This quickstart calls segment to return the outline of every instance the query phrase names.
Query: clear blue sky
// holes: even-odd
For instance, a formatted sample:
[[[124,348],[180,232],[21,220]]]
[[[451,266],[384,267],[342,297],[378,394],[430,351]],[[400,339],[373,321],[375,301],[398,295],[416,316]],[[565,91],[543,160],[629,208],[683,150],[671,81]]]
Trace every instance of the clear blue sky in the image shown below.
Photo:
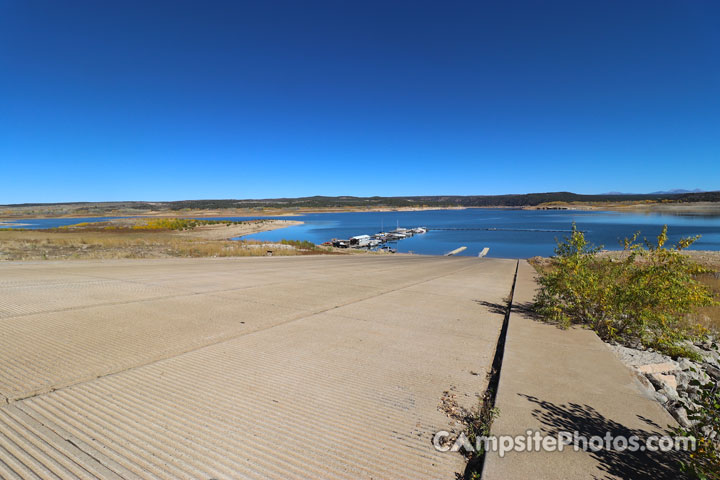
[[[641,192],[679,188],[720,189],[720,1],[539,1],[535,2],[369,1],[66,1],[0,0],[0,203],[68,201],[149,200],[334,195],[493,194],[567,190],[583,193],[614,191]]]

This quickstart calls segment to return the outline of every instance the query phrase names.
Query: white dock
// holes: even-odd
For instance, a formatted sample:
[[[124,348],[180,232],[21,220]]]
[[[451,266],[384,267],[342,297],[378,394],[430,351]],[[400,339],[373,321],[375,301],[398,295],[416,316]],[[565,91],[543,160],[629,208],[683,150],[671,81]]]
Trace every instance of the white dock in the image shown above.
[[[466,246],[462,246],[444,255],[447,256],[452,256],[462,252],[468,248]]]

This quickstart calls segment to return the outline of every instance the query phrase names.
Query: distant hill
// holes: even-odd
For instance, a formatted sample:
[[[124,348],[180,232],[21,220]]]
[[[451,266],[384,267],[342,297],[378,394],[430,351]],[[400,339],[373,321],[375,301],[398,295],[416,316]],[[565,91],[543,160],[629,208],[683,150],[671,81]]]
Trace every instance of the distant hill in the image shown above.
[[[494,206],[515,207],[533,206],[550,202],[615,202],[648,200],[659,201],[665,200],[686,202],[707,201],[720,201],[720,192],[664,194],[648,194],[630,195],[626,194],[610,195],[584,195],[567,192],[555,192],[499,195],[453,196],[360,197],[348,196],[332,197],[320,196],[292,198],[234,200],[192,200],[167,203],[167,207],[173,210],[188,208],[251,208],[255,207],[312,208],[345,207],[371,207],[378,206],[401,207],[424,206],[490,207]]]
[[[131,201],[125,202],[85,202],[42,204],[17,204],[3,206],[28,207],[47,205],[66,205],[108,208],[128,208],[144,210],[220,209],[227,208],[261,208],[265,207],[288,208],[330,208],[353,207],[418,207],[423,206],[452,207],[517,207],[534,206],[550,202],[634,202],[646,200],[657,201],[690,202],[720,202],[720,191],[706,192],[681,192],[672,193],[628,194],[610,194],[586,195],[569,192],[554,192],[498,195],[442,196],[361,197],[349,196],[317,196],[294,198],[254,199],[217,199],[158,202]]]
[[[692,190],[680,189],[672,189],[674,190],[660,191],[650,192],[649,195],[669,195],[691,193],[703,193],[705,190],[697,189]],[[599,195],[642,195],[642,194],[622,192],[612,191],[613,192],[607,192]]]

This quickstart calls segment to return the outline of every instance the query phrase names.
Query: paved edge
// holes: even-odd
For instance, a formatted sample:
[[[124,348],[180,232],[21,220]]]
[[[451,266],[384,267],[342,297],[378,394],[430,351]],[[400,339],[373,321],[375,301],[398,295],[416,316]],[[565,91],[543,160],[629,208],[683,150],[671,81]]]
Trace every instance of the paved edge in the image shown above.
[[[608,431],[615,435],[647,437],[666,434],[666,429],[676,425],[674,420],[640,385],[633,375],[594,332],[576,328],[565,330],[535,321],[528,311],[537,288],[534,268],[525,261],[520,261],[516,281],[495,404],[501,414],[491,428],[493,435],[527,436],[528,429],[556,437],[559,431],[575,431],[584,436],[604,435]],[[508,452],[502,459],[498,452],[487,452],[481,478],[488,480],[518,478],[558,479],[615,478],[679,478],[675,454],[606,451],[596,452],[575,451],[570,447],[561,452]]]

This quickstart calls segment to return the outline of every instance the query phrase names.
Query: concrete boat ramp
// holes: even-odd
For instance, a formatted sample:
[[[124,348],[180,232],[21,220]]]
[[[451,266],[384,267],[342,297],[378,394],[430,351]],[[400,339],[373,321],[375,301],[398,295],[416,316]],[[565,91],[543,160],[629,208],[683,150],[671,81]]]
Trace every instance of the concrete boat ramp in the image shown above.
[[[441,405],[449,399],[459,408],[472,409],[485,389],[506,315],[503,310],[515,279],[517,260],[464,257],[372,256],[367,255],[222,259],[191,259],[6,263],[0,266],[0,478],[219,479],[452,479],[466,469],[464,456],[435,450],[431,438],[439,431],[459,429]],[[561,383],[552,400],[562,404],[564,392],[576,391],[556,377],[538,378],[539,363],[524,371],[512,349],[528,349],[532,327],[514,328],[511,323],[504,353],[511,366],[500,375],[501,432],[515,432],[538,421],[528,413],[538,405],[519,398],[517,392],[539,395],[552,390],[552,381]],[[498,458],[487,458],[487,478],[524,478],[534,470],[520,454],[508,465]],[[571,462],[573,475],[535,478],[582,478],[583,469],[598,469],[595,457],[533,457],[543,472],[560,472],[552,459]],[[602,411],[609,416],[615,407],[611,392],[602,397]],[[649,420],[663,421],[662,413],[649,408],[644,413]],[[518,386],[518,380],[544,385],[542,389]],[[651,405],[635,394],[633,408]],[[601,354],[593,356],[603,370]],[[625,368],[612,362],[608,369]],[[530,354],[532,362],[546,361]]]
[[[431,441],[434,432],[452,427],[450,419],[437,408],[445,391],[452,390],[467,407],[473,405],[484,388],[504,315],[481,303],[498,303],[510,293],[516,261],[468,258],[353,256],[20,263],[0,265],[0,396],[0,476],[4,478],[257,478],[396,479],[451,478],[466,465],[461,455],[436,452]]]

